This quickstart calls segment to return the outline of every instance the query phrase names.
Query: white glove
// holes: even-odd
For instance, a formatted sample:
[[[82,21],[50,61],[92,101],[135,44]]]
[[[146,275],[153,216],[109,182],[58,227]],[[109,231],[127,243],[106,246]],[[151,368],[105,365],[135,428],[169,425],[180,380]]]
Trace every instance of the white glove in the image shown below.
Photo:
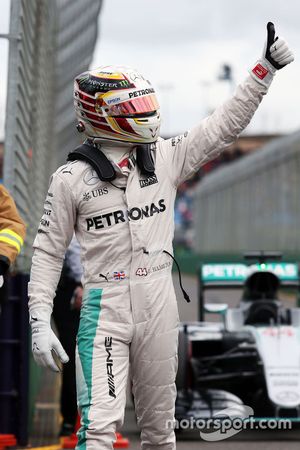
[[[275,28],[273,22],[268,22],[267,27],[267,39],[264,46],[262,57],[250,71],[250,73],[254,79],[261,84],[265,85],[267,87],[269,86],[276,71],[281,69],[294,60],[294,56],[287,43],[283,38],[277,36],[275,39]]]
[[[2,287],[4,283],[4,279],[2,275],[0,275],[0,289]]]
[[[62,363],[67,363],[69,359],[60,342],[51,328],[50,322],[51,320],[51,311],[38,309],[30,310],[30,323],[32,331],[32,350],[34,359],[39,366],[47,367],[56,372],[59,372],[60,370],[55,361],[52,354],[52,350],[54,351]]]

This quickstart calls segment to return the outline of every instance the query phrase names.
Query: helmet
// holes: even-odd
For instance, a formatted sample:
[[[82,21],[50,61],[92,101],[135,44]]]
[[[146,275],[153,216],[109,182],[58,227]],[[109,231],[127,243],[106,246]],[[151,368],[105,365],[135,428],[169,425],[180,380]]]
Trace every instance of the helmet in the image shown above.
[[[76,77],[74,83],[74,102],[76,114],[79,122],[77,126],[78,131],[83,131],[87,136],[95,141],[111,140],[132,143],[152,143],[157,140],[160,128],[160,115],[159,106],[154,89],[148,80],[147,80],[136,70],[126,67],[102,66],[97,69],[85,72]]]

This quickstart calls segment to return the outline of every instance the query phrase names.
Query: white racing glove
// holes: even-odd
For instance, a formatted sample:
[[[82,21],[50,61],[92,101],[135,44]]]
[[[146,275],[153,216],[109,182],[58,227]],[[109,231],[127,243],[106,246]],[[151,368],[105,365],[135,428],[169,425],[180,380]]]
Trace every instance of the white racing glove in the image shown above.
[[[51,318],[51,312],[47,310],[34,309],[30,311],[30,323],[32,331],[32,350],[34,359],[39,366],[47,367],[56,372],[59,372],[60,370],[52,354],[52,350],[55,352],[59,360],[63,363],[67,363],[69,360],[68,356],[62,346],[52,329],[50,324]]]
[[[294,60],[294,56],[287,43],[283,38],[277,36],[275,39],[275,28],[273,22],[268,22],[267,27],[267,39],[264,46],[262,57],[255,65],[250,71],[251,76],[262,85],[269,86],[276,71],[281,69]]]

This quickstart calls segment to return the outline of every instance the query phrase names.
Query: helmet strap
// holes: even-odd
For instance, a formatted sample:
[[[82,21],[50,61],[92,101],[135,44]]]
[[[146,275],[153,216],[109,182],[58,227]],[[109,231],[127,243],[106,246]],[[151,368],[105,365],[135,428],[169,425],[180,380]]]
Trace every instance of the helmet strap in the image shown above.
[[[75,149],[75,150],[68,154],[67,161],[73,161],[80,160],[88,162],[96,172],[101,181],[109,182],[115,179],[116,173],[112,164],[103,152],[99,148],[87,141],[86,142]],[[155,144],[140,144],[136,146],[136,162],[140,171],[143,175],[150,176],[154,174],[155,170],[154,161],[151,152]]]
[[[108,159],[104,153],[95,146],[86,141],[86,142],[78,147],[72,152],[68,154],[67,160],[70,161],[80,160],[88,162],[96,172],[101,181],[108,182],[114,180],[116,176],[115,170],[112,164]]]
[[[154,159],[153,161],[152,152],[153,146],[156,144],[140,144],[136,146],[136,161],[137,165],[140,170],[140,172],[144,175],[150,176],[154,174],[155,170]]]

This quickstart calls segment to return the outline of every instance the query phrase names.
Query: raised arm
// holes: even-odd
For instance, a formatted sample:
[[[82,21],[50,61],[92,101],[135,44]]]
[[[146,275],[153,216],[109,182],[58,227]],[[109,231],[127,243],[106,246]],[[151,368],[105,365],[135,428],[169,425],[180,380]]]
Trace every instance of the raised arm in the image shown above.
[[[294,57],[287,44],[282,38],[275,38],[275,32],[274,25],[269,22],[267,26],[267,38],[264,48],[262,58],[256,63],[243,83],[239,85],[233,97],[215,110],[213,114],[201,121],[200,124],[182,136],[178,136],[164,143],[163,149],[167,167],[175,185],[187,179],[206,162],[216,157],[229,145],[233,142],[249,123],[264,96],[267,92],[276,71],[293,61]]]

